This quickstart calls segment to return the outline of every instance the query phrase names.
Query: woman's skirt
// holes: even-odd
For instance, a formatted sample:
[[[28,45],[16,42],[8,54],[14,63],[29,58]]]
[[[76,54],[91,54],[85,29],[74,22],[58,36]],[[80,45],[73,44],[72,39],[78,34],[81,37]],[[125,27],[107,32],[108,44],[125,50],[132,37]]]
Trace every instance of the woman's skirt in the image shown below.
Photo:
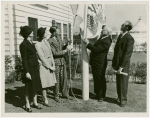
[[[34,66],[29,68],[30,70],[30,72],[29,72],[31,76],[31,81],[26,81],[25,84],[25,94],[29,94],[31,91],[33,95],[34,94],[42,90],[42,87],[40,77],[39,69],[39,65],[36,66]]]
[[[56,79],[55,72],[51,71],[50,70],[45,68],[44,66],[40,65],[40,76],[42,87],[42,88],[46,88],[50,87],[55,86],[55,83],[57,83]]]

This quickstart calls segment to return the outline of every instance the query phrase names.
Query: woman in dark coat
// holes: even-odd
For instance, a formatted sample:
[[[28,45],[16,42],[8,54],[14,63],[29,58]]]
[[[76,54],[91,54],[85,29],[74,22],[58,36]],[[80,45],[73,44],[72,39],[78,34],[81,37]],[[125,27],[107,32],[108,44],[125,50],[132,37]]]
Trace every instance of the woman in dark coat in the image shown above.
[[[29,112],[33,112],[32,111],[30,107],[29,100],[29,96],[30,92],[32,93],[33,97],[33,105],[32,107],[39,109],[41,109],[42,108],[38,105],[37,100],[37,92],[42,90],[41,82],[39,72],[39,65],[36,53],[36,50],[34,44],[32,42],[33,34],[33,30],[28,26],[22,26],[24,27],[20,27],[20,34],[24,39],[24,40],[20,45],[20,50],[22,61],[23,67],[25,74],[24,80],[25,86],[25,102],[26,100],[25,110]]]

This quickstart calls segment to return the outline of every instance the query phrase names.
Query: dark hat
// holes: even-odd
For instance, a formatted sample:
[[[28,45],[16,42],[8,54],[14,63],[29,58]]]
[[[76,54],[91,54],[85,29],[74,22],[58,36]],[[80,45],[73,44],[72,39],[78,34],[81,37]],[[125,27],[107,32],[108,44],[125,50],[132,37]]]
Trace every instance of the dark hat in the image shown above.
[[[55,30],[59,28],[56,26],[51,26],[49,30],[51,34],[57,31]]]
[[[27,26],[23,26],[23,28],[21,25],[20,30],[20,35],[24,37],[24,38],[28,38],[28,37],[32,32],[33,31],[31,27]]]
[[[37,31],[37,36],[40,36],[38,37],[43,36],[44,36],[44,35],[46,28],[44,28],[40,27]]]

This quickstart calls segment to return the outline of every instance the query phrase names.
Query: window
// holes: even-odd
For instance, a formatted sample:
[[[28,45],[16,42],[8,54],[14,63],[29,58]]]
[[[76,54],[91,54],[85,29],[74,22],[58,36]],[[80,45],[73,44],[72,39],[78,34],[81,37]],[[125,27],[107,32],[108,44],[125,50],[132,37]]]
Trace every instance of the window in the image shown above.
[[[67,24],[63,24],[63,38],[64,42],[66,40],[68,40],[67,37]]]
[[[62,39],[61,35],[62,31],[61,30],[61,23],[56,23],[57,26],[59,30],[59,38]]]
[[[34,38],[33,36],[33,41],[37,41],[37,36],[38,24],[38,20],[35,18],[28,17],[28,21],[29,25],[33,30]]]

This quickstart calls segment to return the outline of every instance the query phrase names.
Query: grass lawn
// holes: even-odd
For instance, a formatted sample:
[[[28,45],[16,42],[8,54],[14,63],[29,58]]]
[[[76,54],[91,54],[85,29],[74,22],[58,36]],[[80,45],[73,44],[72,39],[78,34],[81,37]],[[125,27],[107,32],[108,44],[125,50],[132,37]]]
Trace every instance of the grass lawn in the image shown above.
[[[98,101],[91,98],[94,95],[93,90],[93,83],[91,80],[89,85],[90,89],[90,97],[89,101],[83,101],[82,98],[82,81],[80,80],[73,80],[72,82],[73,86],[72,89],[77,99],[77,100],[72,96],[72,94],[70,94],[72,99],[71,102],[73,103],[71,103],[66,99],[61,98],[61,103],[57,103],[53,100],[52,93],[49,93],[49,104],[53,105],[53,107],[46,107],[44,106],[40,103],[43,108],[42,110],[31,109],[36,113],[39,112],[146,112],[146,85],[138,84],[129,84],[128,95],[128,102],[126,107],[122,108],[116,103],[112,101],[117,97],[116,90],[116,84],[114,83],[107,83],[107,89],[106,100],[102,103],[96,102]],[[21,107],[23,106],[25,102],[24,100],[23,89],[24,85],[20,82],[16,82],[15,84],[6,84],[5,87],[5,112],[16,112],[14,113],[27,112]],[[78,101],[82,103],[79,103],[77,101],[78,99]]]
[[[143,52],[139,53],[133,53],[131,57],[131,63],[143,62],[147,62],[147,54]],[[112,60],[113,56],[113,53],[110,52],[108,55],[108,59]]]
[[[131,57],[131,60],[130,65],[132,63],[143,62],[147,62],[147,54],[145,53],[133,53]],[[108,56],[108,60],[111,60],[109,61],[108,62],[107,69],[111,68],[112,66],[112,61],[111,61],[113,57],[113,53],[109,53]]]

